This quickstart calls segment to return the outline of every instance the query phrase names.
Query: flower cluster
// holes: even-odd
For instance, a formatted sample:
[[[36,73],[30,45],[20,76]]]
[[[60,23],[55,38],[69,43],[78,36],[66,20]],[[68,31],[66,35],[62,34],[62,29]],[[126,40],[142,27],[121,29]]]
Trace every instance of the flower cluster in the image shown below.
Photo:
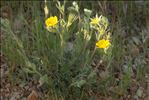
[[[103,25],[103,22],[107,22],[104,20],[106,19],[102,20],[102,17],[104,18],[106,17],[101,16],[99,18],[96,14],[96,17],[91,19],[91,20],[90,24],[94,26],[94,25],[98,26],[96,27],[99,33],[99,36],[104,34],[104,31],[102,31],[107,29],[105,29],[100,27],[101,22]],[[111,44],[109,38],[103,39],[105,38],[101,39],[98,39],[97,37],[96,47],[98,48],[105,49],[109,48],[109,47]],[[58,20],[57,16],[53,16],[55,17],[52,16],[48,18],[47,18],[45,22],[46,27],[55,27],[58,22]],[[107,26],[107,23],[106,24]]]
[[[105,35],[105,31],[107,27],[108,23],[107,19],[103,16],[101,15],[99,18],[96,14],[96,17],[92,19],[91,20],[90,24],[97,27],[95,27],[99,33],[97,37],[96,47],[98,48],[105,49],[109,48],[111,44],[109,39],[109,33],[106,37],[108,37],[108,38],[104,39],[105,38],[101,39],[100,38],[104,33]],[[102,26],[99,25],[102,24]],[[104,26],[106,27],[101,27]]]

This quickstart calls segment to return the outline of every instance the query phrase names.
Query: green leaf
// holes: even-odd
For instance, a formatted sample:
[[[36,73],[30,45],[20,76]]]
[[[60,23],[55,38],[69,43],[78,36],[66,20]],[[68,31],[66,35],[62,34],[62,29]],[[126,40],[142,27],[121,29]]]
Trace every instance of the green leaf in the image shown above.
[[[45,75],[41,76],[39,80],[40,86],[44,84],[44,83],[48,83],[48,77],[46,73]]]
[[[84,11],[85,15],[88,17],[90,17],[92,12],[91,10],[85,8]]]
[[[135,43],[135,44],[139,45],[141,42],[137,37],[132,37],[132,38]]]
[[[27,73],[32,73],[30,74],[36,73],[34,71],[28,68],[23,68],[23,70]]]
[[[71,84],[71,86],[79,87],[79,88],[85,84],[86,82],[86,80],[80,80],[78,81],[77,81]]]

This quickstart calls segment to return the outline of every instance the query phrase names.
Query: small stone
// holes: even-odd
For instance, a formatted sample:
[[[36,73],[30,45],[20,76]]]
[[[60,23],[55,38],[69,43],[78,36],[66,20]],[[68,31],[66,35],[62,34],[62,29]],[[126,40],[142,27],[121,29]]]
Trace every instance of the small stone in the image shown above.
[[[136,95],[139,97],[141,97],[143,93],[143,89],[141,87],[137,90]]]
[[[38,96],[37,92],[33,90],[29,96],[28,95],[27,100],[38,100]]]

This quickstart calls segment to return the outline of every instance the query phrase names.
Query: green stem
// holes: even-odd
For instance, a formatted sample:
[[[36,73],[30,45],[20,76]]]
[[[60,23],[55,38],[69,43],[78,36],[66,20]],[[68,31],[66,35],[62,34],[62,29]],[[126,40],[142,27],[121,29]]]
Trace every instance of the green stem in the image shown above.
[[[96,45],[91,56],[91,59],[93,59],[93,57],[96,51]]]
[[[80,100],[83,100],[84,91],[82,89]]]

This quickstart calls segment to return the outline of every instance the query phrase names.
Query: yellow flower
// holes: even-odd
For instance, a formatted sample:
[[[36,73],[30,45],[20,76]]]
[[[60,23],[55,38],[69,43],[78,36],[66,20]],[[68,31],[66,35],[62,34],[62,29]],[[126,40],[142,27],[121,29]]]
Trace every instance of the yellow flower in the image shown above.
[[[98,17],[91,19],[91,23],[90,21],[91,24],[95,24],[95,25],[99,23],[99,18]]]
[[[55,26],[58,22],[58,20],[57,16],[52,17],[54,16],[50,17],[47,19],[46,19],[45,23],[47,27]]]
[[[97,47],[100,48],[108,48],[111,44],[109,40],[101,39],[103,40],[99,40],[96,44]]]

